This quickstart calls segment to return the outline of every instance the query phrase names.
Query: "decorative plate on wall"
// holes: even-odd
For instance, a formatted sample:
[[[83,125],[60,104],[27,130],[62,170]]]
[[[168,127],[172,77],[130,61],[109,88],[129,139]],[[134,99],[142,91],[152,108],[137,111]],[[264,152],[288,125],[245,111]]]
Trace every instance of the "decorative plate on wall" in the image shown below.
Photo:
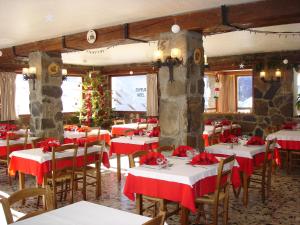
[[[194,51],[194,62],[196,65],[200,65],[201,61],[201,49],[200,48],[196,48]]]
[[[97,36],[95,31],[93,30],[89,30],[87,33],[87,40],[89,44],[93,44],[96,40]]]
[[[48,67],[48,74],[52,76],[57,76],[61,75],[60,70],[60,66],[56,63],[52,62]]]

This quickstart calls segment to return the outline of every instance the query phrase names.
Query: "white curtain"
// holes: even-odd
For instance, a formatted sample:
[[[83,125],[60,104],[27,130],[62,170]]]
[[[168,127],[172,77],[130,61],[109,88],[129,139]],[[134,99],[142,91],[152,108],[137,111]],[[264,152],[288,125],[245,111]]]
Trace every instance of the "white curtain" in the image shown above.
[[[147,116],[157,116],[158,114],[158,102],[157,83],[157,74],[148,74],[147,77]]]
[[[16,74],[14,73],[4,72],[0,72],[0,91],[1,111],[1,121],[14,120],[16,119],[15,104],[15,93],[16,89],[15,86]]]

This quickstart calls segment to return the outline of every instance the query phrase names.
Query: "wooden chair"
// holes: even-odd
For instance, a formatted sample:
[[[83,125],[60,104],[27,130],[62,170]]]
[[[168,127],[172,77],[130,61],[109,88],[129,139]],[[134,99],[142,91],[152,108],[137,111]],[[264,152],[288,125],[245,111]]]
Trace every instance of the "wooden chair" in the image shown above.
[[[32,141],[32,145],[31,143],[32,147],[33,148],[38,148],[40,143],[43,141],[47,140],[48,139],[50,138],[48,137],[39,137],[41,138],[37,138],[33,140]]]
[[[206,221],[206,218],[204,210],[204,205],[207,204],[212,206],[212,223],[213,225],[217,225],[218,221],[219,203],[223,202],[223,224],[227,225],[228,223],[228,215],[229,197],[230,183],[232,168],[234,163],[235,157],[234,155],[224,159],[219,162],[217,178],[215,191],[213,193],[199,197],[195,199],[195,203],[199,206],[199,213],[197,217],[197,222],[198,224],[201,216],[202,215],[203,215]]]
[[[209,145],[218,144],[220,141],[220,136],[223,132],[223,130],[222,125],[215,125],[213,128],[213,130],[211,136],[210,134],[208,138],[209,140]]]
[[[86,142],[84,148],[84,160],[83,164],[80,168],[76,168],[75,171],[75,182],[82,182],[82,189],[83,199],[86,200],[86,192],[87,186],[95,186],[96,190],[96,198],[98,199],[101,194],[101,167],[103,152],[103,147],[105,146],[105,142],[103,141],[95,141],[91,142]],[[99,149],[99,151],[89,152],[89,148],[93,147],[94,145],[98,145]],[[87,178],[94,179],[91,183]],[[95,167],[91,166],[91,162],[95,164]]]
[[[160,146],[157,148],[153,150],[160,153],[165,152],[173,152],[175,149],[175,145],[167,145],[163,146]]]
[[[125,119],[116,119],[112,122],[114,122],[114,125],[123,124],[125,124]]]
[[[133,129],[128,129],[124,131],[124,136],[132,136],[134,134],[135,130]]]
[[[65,193],[65,197],[66,196],[66,192],[70,191],[71,193],[71,198],[70,202],[73,203],[74,187],[74,173],[76,165],[76,161],[78,146],[76,145],[69,144],[67,145],[63,145],[52,149],[52,155],[51,168],[52,168],[51,172],[44,177],[44,182],[43,186],[50,184],[53,190],[54,194],[53,203],[54,201],[54,207],[57,208],[57,202],[56,198],[57,194],[61,194],[61,200],[62,198],[62,193]],[[67,150],[72,153],[70,156],[61,158],[57,158],[57,154],[61,154],[66,151]],[[70,187],[64,189],[62,185],[62,183],[67,183],[70,182]],[[57,165],[62,164],[62,162],[65,166],[62,168]],[[58,185],[62,186],[60,191],[58,191]],[[65,161],[71,161],[66,166]]]
[[[300,151],[298,151],[286,150],[287,154],[289,154],[288,169],[288,173],[290,173],[291,169],[294,167],[300,168]]]
[[[2,164],[7,168],[6,172],[8,176],[8,181],[10,186],[12,183],[11,178],[8,173],[8,169],[10,161],[10,157],[9,156],[11,152],[15,149],[20,149],[18,150],[25,149],[26,149],[28,137],[28,129],[27,131],[26,129],[25,134],[18,134],[18,135],[21,139],[22,137],[24,138],[24,142],[22,143],[13,143],[13,141],[15,141],[14,137],[7,135],[6,142],[6,155],[1,157],[0,158],[0,164]]]
[[[143,225],[163,225],[166,217],[166,212],[160,212],[158,216],[142,224]]]
[[[23,220],[43,213],[54,209],[53,200],[53,193],[47,185],[46,188],[29,188],[18,191],[14,193],[7,198],[0,199],[4,212],[7,223],[7,224],[11,224],[14,223],[13,218],[13,216],[10,209],[12,205],[19,201],[25,201],[25,199],[31,197],[40,196],[40,195],[44,196],[45,201],[45,205],[42,210],[31,212],[22,217],[18,218],[17,221]]]
[[[252,175],[249,179],[249,188],[257,188],[261,189],[261,194],[263,204],[264,203],[267,195],[268,198],[271,187],[271,186],[272,164],[273,160],[275,144],[276,144],[276,139],[274,139],[267,142],[266,150],[264,156],[264,160],[263,164],[256,168],[255,169]],[[261,185],[259,186],[261,187],[256,186],[258,185],[252,186],[250,182]]]

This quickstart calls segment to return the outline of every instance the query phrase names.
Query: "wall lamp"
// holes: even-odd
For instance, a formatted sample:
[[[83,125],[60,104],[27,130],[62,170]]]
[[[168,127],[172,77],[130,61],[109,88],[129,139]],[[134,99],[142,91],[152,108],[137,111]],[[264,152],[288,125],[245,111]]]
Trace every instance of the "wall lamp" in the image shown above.
[[[66,81],[67,80],[67,76],[68,72],[67,69],[62,69],[62,81]]]
[[[180,49],[176,48],[172,48],[171,51],[171,55],[166,57],[164,61],[163,52],[162,50],[158,50],[154,52],[154,62],[152,63],[154,67],[160,68],[163,66],[164,66],[168,67],[169,71],[169,81],[172,82],[174,81],[174,67],[177,66],[182,65],[183,61],[182,56],[181,58],[181,53]]]
[[[278,67],[275,71],[275,78],[274,76],[270,76],[272,77],[268,80],[267,81],[266,76],[267,74],[265,70],[261,70],[260,73],[260,78],[263,82],[267,83],[280,82],[282,74],[281,70]]]
[[[22,69],[23,79],[26,80],[26,81],[31,79],[32,81],[33,79],[33,90],[35,90],[35,86],[36,74],[36,67],[31,67],[27,68],[24,68]]]

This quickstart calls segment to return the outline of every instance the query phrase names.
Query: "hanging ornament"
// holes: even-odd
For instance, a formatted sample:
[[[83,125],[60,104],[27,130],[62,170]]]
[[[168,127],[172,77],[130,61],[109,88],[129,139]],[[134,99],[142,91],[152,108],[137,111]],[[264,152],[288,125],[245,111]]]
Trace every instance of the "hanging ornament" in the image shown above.
[[[242,61],[240,65],[239,64],[240,69],[244,69],[245,66]]]
[[[285,65],[288,64],[289,60],[288,62],[288,59],[284,59],[283,62]]]

